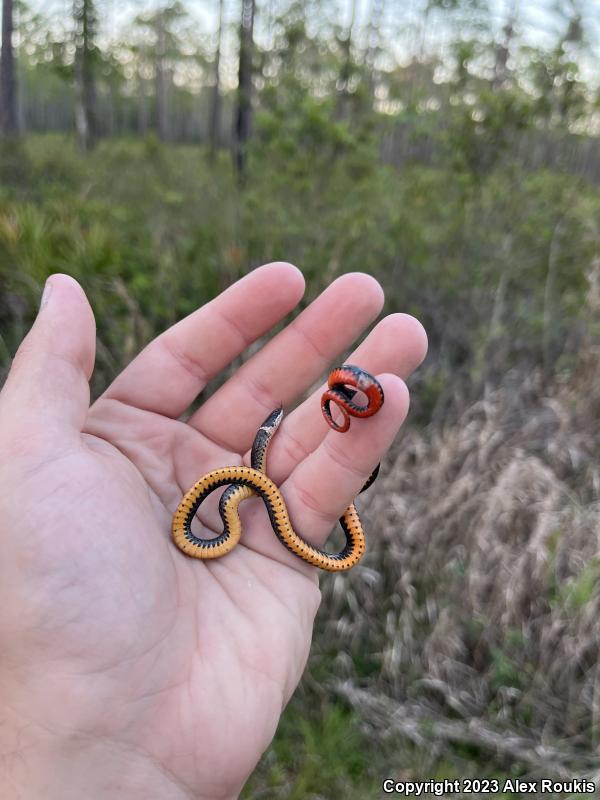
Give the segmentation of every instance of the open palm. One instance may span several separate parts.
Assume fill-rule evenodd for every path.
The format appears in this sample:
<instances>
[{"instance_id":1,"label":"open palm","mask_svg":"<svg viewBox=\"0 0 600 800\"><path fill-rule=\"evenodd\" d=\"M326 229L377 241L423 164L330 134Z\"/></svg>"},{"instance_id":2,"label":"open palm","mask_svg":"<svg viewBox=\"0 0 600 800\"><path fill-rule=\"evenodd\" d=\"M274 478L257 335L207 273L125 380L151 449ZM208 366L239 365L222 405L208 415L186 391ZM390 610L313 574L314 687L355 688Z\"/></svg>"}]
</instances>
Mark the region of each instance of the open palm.
<instances>
[{"instance_id":1,"label":"open palm","mask_svg":"<svg viewBox=\"0 0 600 800\"><path fill-rule=\"evenodd\" d=\"M81 797L79 781L86 781L86 797L235 798L275 732L279 716L300 678L308 654L313 620L320 600L317 571L288 552L276 539L261 501L253 498L242 505L242 543L225 558L204 563L184 556L170 541L170 521L184 491L202 474L220 466L245 463L258 426L275 406L292 406L381 312L382 290L372 278L359 274L344 275L256 354L183 423L180 419L200 391L240 353L275 325L296 305L304 289L301 274L288 264L272 264L255 271L150 343L90 408L88 382L94 363L94 319L79 285L65 276L52 276L49 297L18 354L0 399L1 487L0 650L7 654L0 666L0 696L18 733L30 776L39 771L46 796ZM321 418L318 390L286 416L271 446L266 470L283 492L295 527L310 542L320 546L390 444L407 412L408 394L403 381L425 356L426 340L418 321L398 313L382 320L348 360L380 376L387 402L375 418L355 421L346 435L331 432ZM220 531L215 502L200 514L204 525ZM16 786L26 778L16 765L9 777Z\"/></svg>"}]
</instances>

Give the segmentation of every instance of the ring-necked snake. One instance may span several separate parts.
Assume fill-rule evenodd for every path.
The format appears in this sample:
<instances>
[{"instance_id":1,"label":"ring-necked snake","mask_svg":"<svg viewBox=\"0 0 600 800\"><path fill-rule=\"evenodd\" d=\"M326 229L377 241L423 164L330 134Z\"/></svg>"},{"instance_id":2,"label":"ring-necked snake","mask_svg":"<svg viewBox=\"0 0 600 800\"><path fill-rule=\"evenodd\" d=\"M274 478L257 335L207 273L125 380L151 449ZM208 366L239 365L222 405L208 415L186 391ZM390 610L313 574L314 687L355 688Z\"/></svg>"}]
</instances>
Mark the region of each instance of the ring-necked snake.
<instances>
[{"instance_id":1,"label":"ring-necked snake","mask_svg":"<svg viewBox=\"0 0 600 800\"><path fill-rule=\"evenodd\" d=\"M328 553L310 544L294 531L283 497L277 486L266 474L266 458L268 446L283 418L282 407L273 411L258 429L251 451L251 467L233 466L213 470L202 477L186 492L173 517L172 534L175 543L187 555L202 559L218 558L233 549L240 539L241 529L238 507L243 500L258 494L265 503L273 529L279 540L292 552L307 562L328 571L344 571L357 564L365 551L365 538L360 519L354 505L349 505L340 521L346 540L344 548L338 553ZM348 430L351 416L367 417L376 413L384 402L384 394L380 383L369 373L354 365L344 365L330 372L328 386L321 399L322 412L327 423L333 430L344 432ZM218 537L211 539L200 538L191 531L191 523L200 505L214 489L231 483L222 495L219 505L219 511L223 524L223 531ZM343 424L338 424L333 420L330 406L333 401L343 413ZM363 407L354 403L353 398L357 391L364 392L368 402ZM379 469L378 465L360 491L365 491L376 479Z\"/></svg>"}]
</instances>

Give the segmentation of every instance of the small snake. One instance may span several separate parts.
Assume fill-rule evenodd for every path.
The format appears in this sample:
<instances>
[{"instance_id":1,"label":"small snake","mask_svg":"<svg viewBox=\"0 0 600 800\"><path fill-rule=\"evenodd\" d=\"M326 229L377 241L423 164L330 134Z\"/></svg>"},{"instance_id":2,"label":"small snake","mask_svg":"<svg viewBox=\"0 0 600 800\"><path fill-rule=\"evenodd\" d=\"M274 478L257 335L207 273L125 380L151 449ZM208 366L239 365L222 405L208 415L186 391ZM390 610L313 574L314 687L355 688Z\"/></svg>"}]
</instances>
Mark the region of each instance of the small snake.
<instances>
[{"instance_id":1,"label":"small snake","mask_svg":"<svg viewBox=\"0 0 600 800\"><path fill-rule=\"evenodd\" d=\"M340 432L346 432L350 425L350 416L361 417L369 417L376 413L384 403L384 395L382 386L371 374L354 365L344 365L331 371L328 378L328 388L324 393L321 399L321 408L326 421L331 428ZM343 414L344 420L340 426L332 418L330 407L331 402L335 402ZM360 406L352 402L357 390L362 391L366 395L368 403L364 406ZM346 386L355 386L356 390L347 389Z\"/></svg>"},{"instance_id":2,"label":"small snake","mask_svg":"<svg viewBox=\"0 0 600 800\"><path fill-rule=\"evenodd\" d=\"M346 541L344 548L338 553L328 553L310 544L294 531L284 499L276 484L266 475L266 458L268 447L283 418L283 408L273 410L258 430L251 451L251 467L233 466L213 470L202 477L187 491L174 514L172 524L172 534L175 544L187 555L202 559L218 558L233 549L240 539L241 525L238 508L242 501L255 495L260 496L265 503L275 535L288 549L308 563L328 571L340 571L350 569L361 559L365 549L365 537L355 505L349 505L340 520ZM332 429L341 432L347 431L350 423L349 416L366 417L376 413L384 402L383 388L374 377L356 366L345 365L330 372L327 391L322 395L321 404L324 417ZM223 532L214 539L199 538L191 530L191 523L199 507L209 494L217 488L230 483L220 499L219 511L223 524ZM344 416L344 423L338 426L331 417L330 402L336 403ZM363 391L368 401L366 406L356 405L352 400L357 391ZM376 479L379 469L378 464L361 490L365 491ZM357 390L345 388L353 385Z\"/></svg>"}]
</instances>

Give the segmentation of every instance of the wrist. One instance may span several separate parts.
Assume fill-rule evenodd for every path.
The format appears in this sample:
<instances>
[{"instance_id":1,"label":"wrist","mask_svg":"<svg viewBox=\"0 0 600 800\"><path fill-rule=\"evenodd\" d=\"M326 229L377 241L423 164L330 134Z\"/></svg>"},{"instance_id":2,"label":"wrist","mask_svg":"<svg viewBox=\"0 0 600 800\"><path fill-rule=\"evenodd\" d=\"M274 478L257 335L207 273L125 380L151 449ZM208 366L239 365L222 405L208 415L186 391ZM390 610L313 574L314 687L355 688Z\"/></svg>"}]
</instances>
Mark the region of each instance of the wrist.
<instances>
[{"instance_id":1,"label":"wrist","mask_svg":"<svg viewBox=\"0 0 600 800\"><path fill-rule=\"evenodd\" d=\"M92 732L91 726L83 733L81 722L69 724L64 719L54 724L38 719L39 705L34 712L30 703L15 701L18 693L13 685L10 692L5 685L0 692L0 797L21 800L111 800L117 797L121 800L237 800L239 793L226 790L217 781L211 786L189 785L167 767L144 746L128 740Z\"/></svg>"},{"instance_id":2,"label":"wrist","mask_svg":"<svg viewBox=\"0 0 600 800\"><path fill-rule=\"evenodd\" d=\"M29 736L27 743L20 741L17 748L0 753L0 797L13 797L22 800L79 800L84 797L88 800L106 800L117 797L129 800L185 800L196 799L190 790L178 784L174 777L168 775L149 757L112 742L48 742L39 737L35 743Z\"/></svg>"},{"instance_id":3,"label":"wrist","mask_svg":"<svg viewBox=\"0 0 600 800\"><path fill-rule=\"evenodd\" d=\"M33 728L24 723L17 735L12 735L12 744L7 741L10 731L3 725L0 740L0 797L13 797L22 800L82 800L107 800L117 797L130 800L200 800L189 788L180 784L149 756L127 745L100 739L69 737L60 740L43 732L34 733Z\"/></svg>"}]
</instances>

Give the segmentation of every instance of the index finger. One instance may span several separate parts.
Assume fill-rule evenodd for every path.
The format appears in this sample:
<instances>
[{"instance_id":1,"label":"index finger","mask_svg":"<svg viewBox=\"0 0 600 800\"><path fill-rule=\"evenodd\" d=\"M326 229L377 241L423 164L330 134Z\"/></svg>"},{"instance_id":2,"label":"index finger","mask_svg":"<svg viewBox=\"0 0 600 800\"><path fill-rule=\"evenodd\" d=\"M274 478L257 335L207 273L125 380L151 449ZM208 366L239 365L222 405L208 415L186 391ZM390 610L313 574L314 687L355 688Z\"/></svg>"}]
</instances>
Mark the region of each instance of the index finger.
<instances>
[{"instance_id":1,"label":"index finger","mask_svg":"<svg viewBox=\"0 0 600 800\"><path fill-rule=\"evenodd\" d=\"M267 332L295 307L304 293L304 279L301 272L290 263L276 262L256 269L238 281L214 299L177 323L149 343L112 383L99 399L116 399L128 405L178 419L207 383L253 342Z\"/></svg>"}]
</instances>

